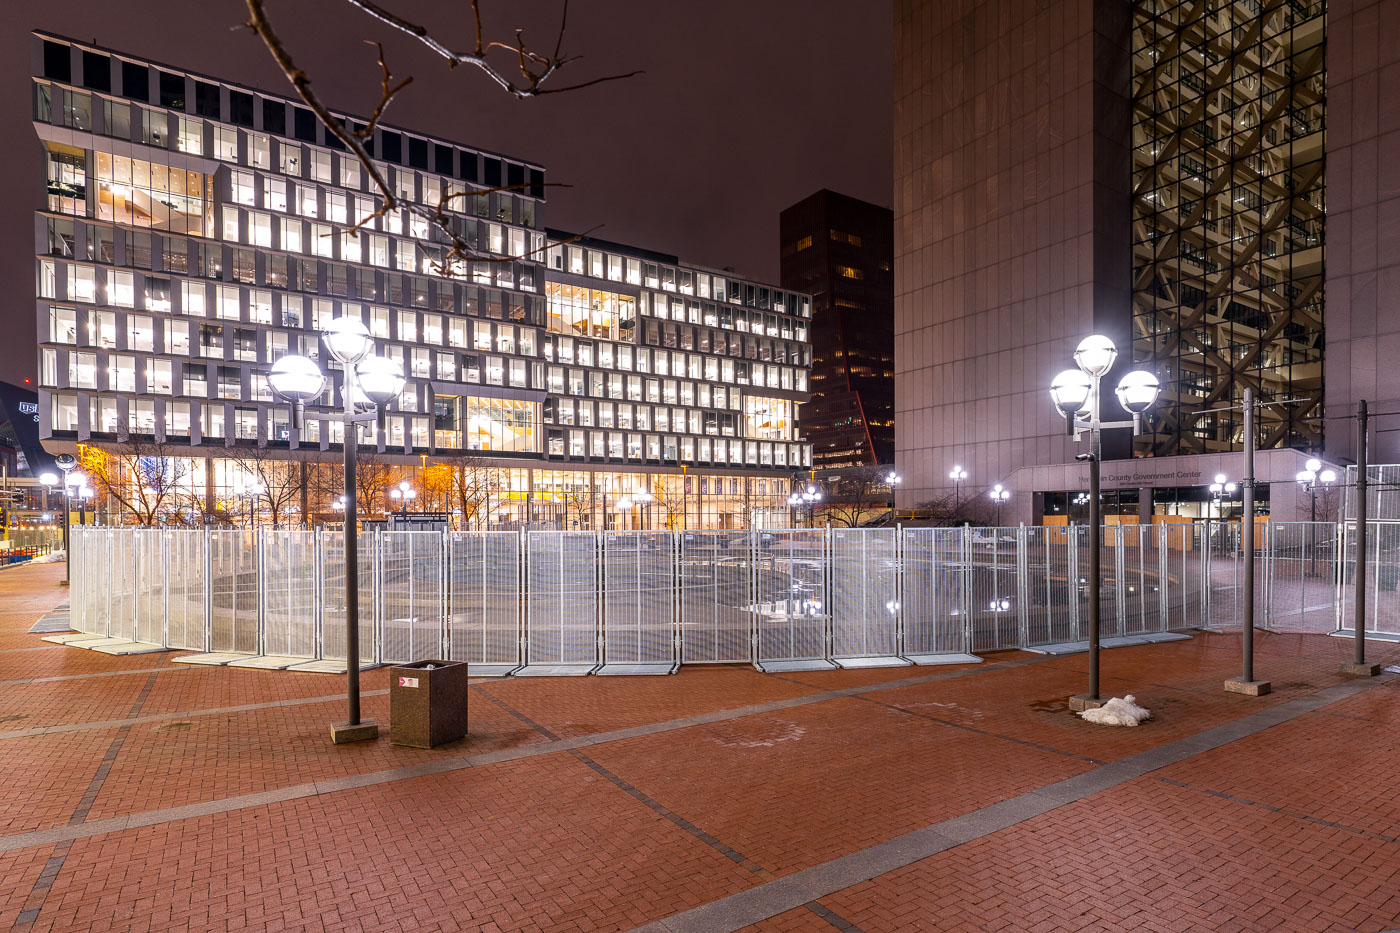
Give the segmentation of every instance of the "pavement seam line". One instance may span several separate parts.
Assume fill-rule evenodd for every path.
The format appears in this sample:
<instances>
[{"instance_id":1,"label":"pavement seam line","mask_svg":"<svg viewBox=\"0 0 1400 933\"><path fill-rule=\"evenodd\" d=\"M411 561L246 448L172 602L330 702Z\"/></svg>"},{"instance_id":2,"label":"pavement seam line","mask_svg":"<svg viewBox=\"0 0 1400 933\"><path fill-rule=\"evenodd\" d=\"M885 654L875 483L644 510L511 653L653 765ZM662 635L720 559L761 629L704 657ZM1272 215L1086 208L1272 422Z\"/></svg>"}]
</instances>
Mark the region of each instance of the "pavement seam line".
<instances>
[{"instance_id":1,"label":"pavement seam line","mask_svg":"<svg viewBox=\"0 0 1400 933\"><path fill-rule=\"evenodd\" d=\"M771 875L765 868L663 805L577 748L570 748L568 753L648 808L732 861L757 874ZM500 708L537 731L548 739L557 741L559 736L501 699L475 686L476 691Z\"/></svg>"},{"instance_id":2,"label":"pavement seam line","mask_svg":"<svg viewBox=\"0 0 1400 933\"><path fill-rule=\"evenodd\" d=\"M1153 780L1180 788L1210 795L1222 799L1248 806L1255 807L1296 819L1342 830L1390 844L1400 844L1400 838L1387 835L1370 830L1279 807L1256 800L1190 784L1158 775Z\"/></svg>"},{"instance_id":3,"label":"pavement seam line","mask_svg":"<svg viewBox=\"0 0 1400 933\"><path fill-rule=\"evenodd\" d=\"M12 926L12 930L24 928L37 922L52 886L62 869L73 843L71 838L58 843L26 900L24 908ZM70 817L69 825L82 825L100 793L132 727L128 724L122 726L114 737L79 803ZM136 717L152 692L156 681L156 673L152 672L132 705L128 718Z\"/></svg>"},{"instance_id":4,"label":"pavement seam line","mask_svg":"<svg viewBox=\"0 0 1400 933\"><path fill-rule=\"evenodd\" d=\"M1396 679L1392 676L1361 682L1343 682L1099 767L911 832L668 917L634 928L633 933L731 933L969 842L979 839L1176 763L1229 744Z\"/></svg>"},{"instance_id":5,"label":"pavement seam line","mask_svg":"<svg viewBox=\"0 0 1400 933\"><path fill-rule=\"evenodd\" d=\"M286 699L261 703L156 714L127 719L95 721L85 723L63 724L0 733L0 740L12 739L165 721L169 720L254 711L265 709L338 701L347 698L344 693L311 697ZM388 695L389 689L361 691L361 697L368 697Z\"/></svg>"},{"instance_id":6,"label":"pavement seam line","mask_svg":"<svg viewBox=\"0 0 1400 933\"><path fill-rule=\"evenodd\" d=\"M345 790L536 757L577 748L739 719L842 698L925 683L931 683L1044 662L1050 656L1037 656L990 664L981 664L955 671L942 671L903 680L855 686L649 724L439 760L363 774L321 779L269 790L148 811L141 811L73 826L57 826L0 836L0 853L134 828L323 795ZM489 691L479 691L490 698Z\"/></svg>"}]
</instances>

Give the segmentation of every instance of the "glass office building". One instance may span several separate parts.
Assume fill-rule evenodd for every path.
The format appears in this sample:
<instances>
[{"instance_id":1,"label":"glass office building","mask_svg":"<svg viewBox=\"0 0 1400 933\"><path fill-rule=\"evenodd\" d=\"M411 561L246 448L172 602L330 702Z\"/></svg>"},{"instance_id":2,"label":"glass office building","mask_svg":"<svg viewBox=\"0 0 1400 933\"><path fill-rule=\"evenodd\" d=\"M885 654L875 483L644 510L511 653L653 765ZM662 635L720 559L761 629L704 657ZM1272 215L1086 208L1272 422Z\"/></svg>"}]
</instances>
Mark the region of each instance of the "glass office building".
<instances>
[{"instance_id":1,"label":"glass office building","mask_svg":"<svg viewBox=\"0 0 1400 933\"><path fill-rule=\"evenodd\" d=\"M450 224L482 260L443 267L448 242L442 232L405 211L372 217L381 203L360 164L298 102L40 32L33 39L33 111L48 192L35 227L41 433L50 448L142 449L189 459L190 510L224 514L252 451L269 451L299 465L301 518L328 514L333 480L304 477L332 473L343 435L332 390L308 408L305 427L297 432L265 381L271 363L288 352L320 357L319 332L337 315L361 317L375 339L377 353L400 363L408 382L375 436L360 441L371 463L420 486L435 462L470 463L491 495L473 523L487 526L688 527L786 523L789 480L812 466L810 448L796 436L795 407L808 397L811 297L680 262L676 257L545 230L543 167L381 123L368 140L379 170L402 197L444 205Z\"/></svg>"}]
</instances>

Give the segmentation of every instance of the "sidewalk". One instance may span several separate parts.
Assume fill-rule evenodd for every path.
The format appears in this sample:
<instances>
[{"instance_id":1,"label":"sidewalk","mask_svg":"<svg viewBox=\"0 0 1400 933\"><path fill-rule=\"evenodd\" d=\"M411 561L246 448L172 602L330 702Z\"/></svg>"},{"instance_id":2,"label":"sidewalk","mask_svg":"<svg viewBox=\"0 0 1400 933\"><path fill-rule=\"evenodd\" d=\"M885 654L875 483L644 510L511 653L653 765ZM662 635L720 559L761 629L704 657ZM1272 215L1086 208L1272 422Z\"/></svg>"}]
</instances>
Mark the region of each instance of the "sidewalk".
<instances>
[{"instance_id":1,"label":"sidewalk","mask_svg":"<svg viewBox=\"0 0 1400 933\"><path fill-rule=\"evenodd\" d=\"M688 667L672 677L523 679L474 685L469 738L433 752L377 743L330 747L326 727L343 713L343 677L170 664L173 653L113 657L46 644L26 631L41 614L67 600L60 564L18 568L0 578L0 930L336 930L593 931L1216 930L1381 931L1400 926L1400 678L1348 679L1335 674L1352 643L1323 636L1257 634L1257 670L1276 690L1257 700L1223 693L1221 682L1239 672L1238 635L1199 634L1189 641L1104 652L1104 691L1134 694L1157 718L1135 730L1089 726L1066 711L1065 698L1084 689L1086 657L998 653L981 665L764 675L744 666ZM386 671L363 676L365 714L388 726ZM1400 645L1375 646L1373 660L1400 662Z\"/></svg>"}]
</instances>

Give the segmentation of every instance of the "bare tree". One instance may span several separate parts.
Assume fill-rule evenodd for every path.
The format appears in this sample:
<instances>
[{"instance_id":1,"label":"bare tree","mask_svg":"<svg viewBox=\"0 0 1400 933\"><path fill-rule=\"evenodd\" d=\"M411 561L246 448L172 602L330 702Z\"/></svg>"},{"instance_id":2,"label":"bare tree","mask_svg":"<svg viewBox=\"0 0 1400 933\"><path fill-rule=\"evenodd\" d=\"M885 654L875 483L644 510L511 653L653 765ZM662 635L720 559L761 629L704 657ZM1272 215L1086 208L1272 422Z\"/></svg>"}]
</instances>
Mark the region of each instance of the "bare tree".
<instances>
[{"instance_id":1,"label":"bare tree","mask_svg":"<svg viewBox=\"0 0 1400 933\"><path fill-rule=\"evenodd\" d=\"M167 520L195 504L189 485L192 465L185 449L154 441L125 440L110 452L87 445L80 449L80 463L97 490L109 503L114 501L129 523L151 526Z\"/></svg>"},{"instance_id":2,"label":"bare tree","mask_svg":"<svg viewBox=\"0 0 1400 933\"><path fill-rule=\"evenodd\" d=\"M491 490L491 467L486 458L470 454L442 454L423 471L423 486L440 493L448 511L455 509L461 511L463 528L468 523L479 524L476 520L489 503Z\"/></svg>"},{"instance_id":3,"label":"bare tree","mask_svg":"<svg viewBox=\"0 0 1400 933\"><path fill-rule=\"evenodd\" d=\"M382 455L372 451L365 451L358 454L355 479L357 502L357 513L369 517L377 511L384 511L386 494L394 480L392 471Z\"/></svg>"},{"instance_id":4,"label":"bare tree","mask_svg":"<svg viewBox=\"0 0 1400 933\"><path fill-rule=\"evenodd\" d=\"M916 504L915 511L930 513L932 523L937 526L951 527L964 525L989 526L993 524L993 507L982 497L959 497L954 493L950 493Z\"/></svg>"},{"instance_id":5,"label":"bare tree","mask_svg":"<svg viewBox=\"0 0 1400 933\"><path fill-rule=\"evenodd\" d=\"M286 460L282 451L267 447L250 446L235 448L232 457L254 482L262 488L257 498L266 504L272 516L273 529L280 527L280 517L289 513L298 502L302 489L302 474L300 462Z\"/></svg>"},{"instance_id":6,"label":"bare tree","mask_svg":"<svg viewBox=\"0 0 1400 933\"><path fill-rule=\"evenodd\" d=\"M377 63L381 71L381 96L364 127L352 130L336 117L313 89L310 77L298 66L266 14L264 0L245 0L250 14L247 25L258 35L296 92L325 128L356 158L380 195L379 209L357 220L346 232L353 232L372 220L398 209L415 215L433 226L451 247L431 261L440 275L466 275L472 262L513 262L516 257L498 257L482 251L459 232L446 212L458 198L464 202L493 193L521 189L522 185L473 190L462 188L444 190L435 205L416 203L392 188L365 145L393 99L413 81L412 76L396 81L385 59L382 44L366 40L378 50ZM474 42L468 50L455 50L425 26L406 19L369 0L342 0L351 7L365 13L384 26L413 37L455 69L462 65L479 72L504 92L520 100L575 90L636 75L637 71L600 77L564 86L554 83L558 72L579 59L562 52L567 23L568 5L565 0L553 52L543 54L526 45L523 28L514 30L514 41L491 40L484 33L479 0L471 0ZM498 64L503 60L511 62L509 69Z\"/></svg>"},{"instance_id":7,"label":"bare tree","mask_svg":"<svg viewBox=\"0 0 1400 933\"><path fill-rule=\"evenodd\" d=\"M827 495L823 505L823 516L829 523L849 527L856 527L873 517L872 513L884 513L892 506L893 490L887 479L891 468L871 463L842 469L827 478Z\"/></svg>"}]
</instances>

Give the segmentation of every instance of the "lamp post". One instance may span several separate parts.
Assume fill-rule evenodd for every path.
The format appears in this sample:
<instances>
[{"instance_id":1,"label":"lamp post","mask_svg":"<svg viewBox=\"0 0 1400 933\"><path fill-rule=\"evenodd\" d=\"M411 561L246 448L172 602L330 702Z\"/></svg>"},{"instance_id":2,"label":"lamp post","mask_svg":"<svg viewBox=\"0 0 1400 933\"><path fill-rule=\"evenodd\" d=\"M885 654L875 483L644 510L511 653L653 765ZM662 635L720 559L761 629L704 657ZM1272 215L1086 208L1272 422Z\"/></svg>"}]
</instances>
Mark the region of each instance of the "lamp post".
<instances>
[{"instance_id":1,"label":"lamp post","mask_svg":"<svg viewBox=\"0 0 1400 933\"><path fill-rule=\"evenodd\" d=\"M266 487L255 479L248 482L234 485L234 495L240 498L246 498L248 506L248 521L247 525L250 530L255 528L254 505L258 496L265 492Z\"/></svg>"},{"instance_id":2,"label":"lamp post","mask_svg":"<svg viewBox=\"0 0 1400 933\"><path fill-rule=\"evenodd\" d=\"M961 482L968 478L968 472L959 465L955 465L949 473L949 478L953 480L955 485L955 519L960 509L960 488Z\"/></svg>"},{"instance_id":3,"label":"lamp post","mask_svg":"<svg viewBox=\"0 0 1400 933\"><path fill-rule=\"evenodd\" d=\"M407 507L410 500L416 498L416 491L409 482L405 480L400 482L396 488L390 490L389 495L392 500L399 504L399 515L406 516Z\"/></svg>"},{"instance_id":4,"label":"lamp post","mask_svg":"<svg viewBox=\"0 0 1400 933\"><path fill-rule=\"evenodd\" d=\"M378 735L377 724L370 720L361 721L359 680L360 668L356 484L358 425L376 421L382 426L385 406L402 391L405 380L398 362L371 355L374 341L360 318L343 316L333 319L321 336L324 344L342 371L341 397L344 411L337 417L344 422L344 491L342 496L344 540L347 676L347 722L331 724L331 739L336 744L375 739ZM305 404L323 394L327 379L313 359L287 354L275 362L268 379L274 393L292 405L291 428L301 431Z\"/></svg>"},{"instance_id":5,"label":"lamp post","mask_svg":"<svg viewBox=\"0 0 1400 933\"><path fill-rule=\"evenodd\" d=\"M1089 463L1090 588L1089 598L1089 693L1070 698L1070 708L1076 711L1100 706L1099 685L1101 554L1100 462L1102 458L1101 431L1106 428L1132 428L1135 434L1141 431L1143 413L1155 403L1159 392L1158 380L1151 373L1141 370L1130 371L1121 378L1115 394L1121 407L1132 415L1132 421L1106 422L1101 420L1100 380L1112 369L1118 355L1117 348L1107 336L1091 335L1080 342L1074 354L1077 369L1063 371L1052 381L1050 392L1053 402L1065 418L1067 435L1076 438L1087 430L1090 442L1090 451L1075 458Z\"/></svg>"},{"instance_id":6,"label":"lamp post","mask_svg":"<svg viewBox=\"0 0 1400 933\"><path fill-rule=\"evenodd\" d=\"M1214 477L1214 481L1208 488L1212 498L1217 520L1223 520L1222 498L1228 496L1232 498L1237 487L1235 483L1228 482L1225 474L1218 474Z\"/></svg>"},{"instance_id":7,"label":"lamp post","mask_svg":"<svg viewBox=\"0 0 1400 933\"><path fill-rule=\"evenodd\" d=\"M822 498L822 494L815 486L809 484L802 494L802 497L808 508L808 528L814 527L814 518L815 504Z\"/></svg>"},{"instance_id":8,"label":"lamp post","mask_svg":"<svg viewBox=\"0 0 1400 933\"><path fill-rule=\"evenodd\" d=\"M1309 566L1309 576L1316 576L1316 557L1314 540L1316 517L1316 489L1318 484L1329 486L1336 481L1336 473L1331 469L1323 470L1321 461L1315 458L1306 461L1304 470L1299 472L1296 477L1298 483L1310 493L1310 522L1308 532Z\"/></svg>"},{"instance_id":9,"label":"lamp post","mask_svg":"<svg viewBox=\"0 0 1400 933\"><path fill-rule=\"evenodd\" d=\"M996 506L996 523L997 527L1001 527L1001 513L1002 505L1009 499L1011 494L1009 490L1005 489L1002 484L997 483L988 494Z\"/></svg>"},{"instance_id":10,"label":"lamp post","mask_svg":"<svg viewBox=\"0 0 1400 933\"><path fill-rule=\"evenodd\" d=\"M94 490L85 484L79 488L77 492L80 515L80 526L86 526L86 516L85 511L87 502L94 497Z\"/></svg>"}]
</instances>

